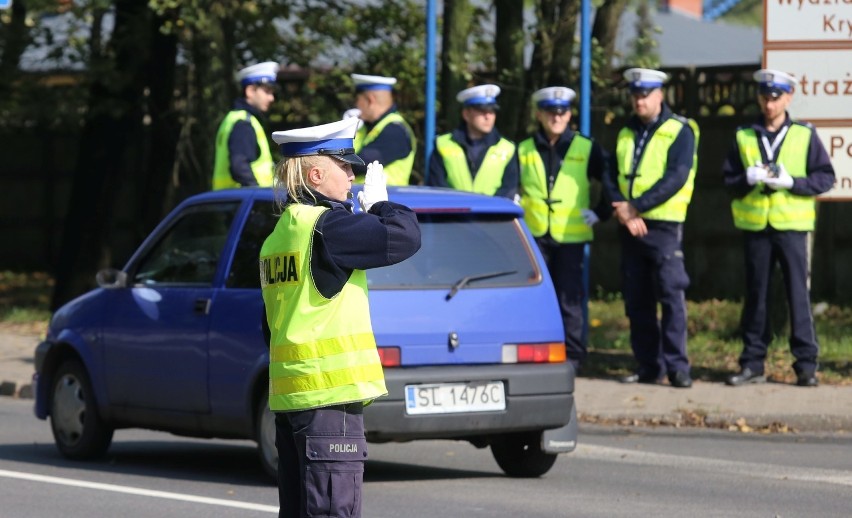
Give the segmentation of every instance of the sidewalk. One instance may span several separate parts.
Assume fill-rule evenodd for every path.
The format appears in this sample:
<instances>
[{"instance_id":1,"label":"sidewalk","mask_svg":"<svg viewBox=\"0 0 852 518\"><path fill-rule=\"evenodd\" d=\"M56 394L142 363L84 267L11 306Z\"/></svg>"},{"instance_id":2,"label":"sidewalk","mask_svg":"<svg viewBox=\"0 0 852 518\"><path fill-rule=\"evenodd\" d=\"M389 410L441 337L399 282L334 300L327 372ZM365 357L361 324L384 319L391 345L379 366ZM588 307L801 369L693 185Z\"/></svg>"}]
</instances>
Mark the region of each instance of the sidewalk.
<instances>
[{"instance_id":1,"label":"sidewalk","mask_svg":"<svg viewBox=\"0 0 852 518\"><path fill-rule=\"evenodd\" d=\"M578 414L582 423L624 426L695 426L736 430L744 432L789 431L852 432L852 385L805 388L786 384L772 383L739 387L728 387L721 383L696 381L691 389L677 389L669 387L637 384L625 385L613 380L578 378L575 387ZM0 330L0 396L32 398L33 352L40 339L39 335Z\"/></svg>"}]
</instances>

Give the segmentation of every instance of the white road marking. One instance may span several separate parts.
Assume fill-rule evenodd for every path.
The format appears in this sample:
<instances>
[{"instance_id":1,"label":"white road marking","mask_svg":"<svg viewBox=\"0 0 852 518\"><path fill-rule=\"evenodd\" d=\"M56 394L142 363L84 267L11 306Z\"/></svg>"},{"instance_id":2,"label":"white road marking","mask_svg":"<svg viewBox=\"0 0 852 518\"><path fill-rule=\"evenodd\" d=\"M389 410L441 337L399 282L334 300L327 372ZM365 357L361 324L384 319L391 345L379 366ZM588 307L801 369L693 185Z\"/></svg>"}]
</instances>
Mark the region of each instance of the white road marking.
<instances>
[{"instance_id":1,"label":"white road marking","mask_svg":"<svg viewBox=\"0 0 852 518\"><path fill-rule=\"evenodd\" d=\"M780 465L723 460L640 451L585 444L581 443L570 456L596 460L624 463L638 465L650 465L680 468L698 469L763 478L827 483L852 486L852 471L814 468L800 468Z\"/></svg>"},{"instance_id":2,"label":"white road marking","mask_svg":"<svg viewBox=\"0 0 852 518\"><path fill-rule=\"evenodd\" d=\"M136 495L212 505L273 513L278 513L279 507L273 506L237 501L205 497L162 491L144 489L126 486L89 482L57 477L5 470L0 470L0 477L10 478L76 487Z\"/></svg>"}]
</instances>

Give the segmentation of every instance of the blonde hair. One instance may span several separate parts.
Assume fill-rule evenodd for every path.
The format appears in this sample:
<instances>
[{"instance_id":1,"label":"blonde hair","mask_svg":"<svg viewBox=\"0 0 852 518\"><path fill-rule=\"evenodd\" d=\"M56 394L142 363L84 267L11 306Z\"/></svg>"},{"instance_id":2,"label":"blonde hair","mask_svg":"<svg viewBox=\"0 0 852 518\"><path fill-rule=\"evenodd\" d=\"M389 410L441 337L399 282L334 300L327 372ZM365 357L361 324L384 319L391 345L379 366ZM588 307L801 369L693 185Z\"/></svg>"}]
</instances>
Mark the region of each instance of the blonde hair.
<instances>
[{"instance_id":1,"label":"blonde hair","mask_svg":"<svg viewBox=\"0 0 852 518\"><path fill-rule=\"evenodd\" d=\"M307 203L309 198L313 202L317 201L306 179L309 171L314 167L324 168L326 164L322 160L328 158L318 155L310 155L285 158L279 162L275 169L274 182L275 204L282 213L288 198L295 203Z\"/></svg>"}]
</instances>

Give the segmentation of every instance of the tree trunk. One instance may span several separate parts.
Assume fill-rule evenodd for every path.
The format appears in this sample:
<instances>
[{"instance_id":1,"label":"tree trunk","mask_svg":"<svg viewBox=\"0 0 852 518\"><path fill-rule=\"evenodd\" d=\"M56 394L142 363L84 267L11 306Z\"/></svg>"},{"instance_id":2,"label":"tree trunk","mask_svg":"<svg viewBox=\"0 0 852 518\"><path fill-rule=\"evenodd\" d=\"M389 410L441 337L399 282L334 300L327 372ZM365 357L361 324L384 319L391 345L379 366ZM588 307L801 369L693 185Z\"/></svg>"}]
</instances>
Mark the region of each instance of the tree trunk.
<instances>
[{"instance_id":1,"label":"tree trunk","mask_svg":"<svg viewBox=\"0 0 852 518\"><path fill-rule=\"evenodd\" d=\"M528 76L528 91L531 92L547 86L570 86L573 78L571 63L574 56L574 40L580 3L569 0L539 0L537 16L539 22L536 29L532 62Z\"/></svg>"},{"instance_id":2,"label":"tree trunk","mask_svg":"<svg viewBox=\"0 0 852 518\"><path fill-rule=\"evenodd\" d=\"M18 75L18 68L21 55L30 42L31 38L29 30L26 26L26 2L22 0L16 0L11 7L9 25L3 30L5 39L0 56L0 94L5 99L10 91L10 86Z\"/></svg>"},{"instance_id":3,"label":"tree trunk","mask_svg":"<svg viewBox=\"0 0 852 518\"><path fill-rule=\"evenodd\" d=\"M621 17L628 3L628 0L605 0L603 4L597 9L594 22L592 29L592 37L602 49L603 59L598 72L598 77L605 82L609 82L612 74L612 64L615 51L616 35L617 37Z\"/></svg>"},{"instance_id":4,"label":"tree trunk","mask_svg":"<svg viewBox=\"0 0 852 518\"><path fill-rule=\"evenodd\" d=\"M460 107L456 100L456 94L467 86L467 65L465 58L470 27L473 20L473 8L468 0L444 0L440 90L440 113L438 119L438 132L451 131L460 121Z\"/></svg>"},{"instance_id":5,"label":"tree trunk","mask_svg":"<svg viewBox=\"0 0 852 518\"><path fill-rule=\"evenodd\" d=\"M525 72L523 58L524 44L523 3L516 0L496 0L496 34L500 36L494 39L497 74L497 80L502 89L499 98L501 109L497 122L498 127L503 135L513 140L526 133L526 121L529 110L528 97L524 83Z\"/></svg>"},{"instance_id":6,"label":"tree trunk","mask_svg":"<svg viewBox=\"0 0 852 518\"><path fill-rule=\"evenodd\" d=\"M121 188L139 167L128 163L127 156L134 138L140 136L144 99L145 69L149 45L149 12L146 0L115 0L115 27L103 58L89 63L89 72L92 77L87 116L81 135L68 213L64 223L63 235L52 303L53 310L93 286L93 275L98 269L111 263L110 232L117 202L121 196Z\"/></svg>"}]
</instances>

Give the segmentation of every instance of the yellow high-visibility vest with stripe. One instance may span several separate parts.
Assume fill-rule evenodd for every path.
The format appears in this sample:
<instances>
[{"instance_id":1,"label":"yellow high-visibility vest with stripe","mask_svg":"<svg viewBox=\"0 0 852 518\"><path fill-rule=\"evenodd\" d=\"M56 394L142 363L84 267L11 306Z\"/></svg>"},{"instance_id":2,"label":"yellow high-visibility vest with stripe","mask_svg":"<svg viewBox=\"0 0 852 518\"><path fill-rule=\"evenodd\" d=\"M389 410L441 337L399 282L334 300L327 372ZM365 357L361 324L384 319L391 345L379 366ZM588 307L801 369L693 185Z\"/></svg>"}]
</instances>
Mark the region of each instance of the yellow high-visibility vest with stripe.
<instances>
[{"instance_id":1,"label":"yellow high-visibility vest with stripe","mask_svg":"<svg viewBox=\"0 0 852 518\"><path fill-rule=\"evenodd\" d=\"M520 168L521 197L520 203L524 210L524 218L533 236L540 237L549 232L555 241L561 243L576 243L592 241L593 231L585 222L582 216L582 209L589 209L589 195L588 166L592 144L591 140L577 133L573 138L557 174L552 191L548 196L548 180L546 170L533 138L529 138L520 143L518 149ZM547 203L548 197L552 203Z\"/></svg>"},{"instance_id":2,"label":"yellow high-visibility vest with stripe","mask_svg":"<svg viewBox=\"0 0 852 518\"><path fill-rule=\"evenodd\" d=\"M269 406L272 411L294 411L369 400L388 394L370 320L366 274L364 270L354 270L339 294L329 299L319 293L310 270L312 241L317 220L327 208L292 203L285 210L273 231L263 244L260 254L260 278L267 319L271 333L269 375Z\"/></svg>"},{"instance_id":3,"label":"yellow high-visibility vest with stripe","mask_svg":"<svg viewBox=\"0 0 852 518\"><path fill-rule=\"evenodd\" d=\"M363 147L373 142L381 133L388 124L399 123L404 127L410 140L411 152L405 157L383 165L383 170L387 177L387 185L408 185L415 158L416 142L412 129L399 113L393 112L385 116L368 132L363 124L358 128L354 141L355 154L359 154ZM356 175L354 183L364 183L364 175Z\"/></svg>"},{"instance_id":4,"label":"yellow high-visibility vest with stripe","mask_svg":"<svg viewBox=\"0 0 852 518\"><path fill-rule=\"evenodd\" d=\"M627 127L622 128L617 137L616 158L619 172L618 179L619 189L622 195L628 200L639 197L662 178L666 169L668 152L686 122L677 117L671 117L660 125L646 145L644 151L635 172L632 170L635 145L635 132ZM686 119L694 134L695 140L693 162L685 185L667 201L640 215L645 219L678 222L685 222L687 209L692 197L697 166L697 151L699 139L699 128L694 120ZM637 175L633 178L632 197L630 195L630 173Z\"/></svg>"},{"instance_id":5,"label":"yellow high-visibility vest with stripe","mask_svg":"<svg viewBox=\"0 0 852 518\"><path fill-rule=\"evenodd\" d=\"M494 195L502 184L504 171L514 155L515 151L515 144L503 137L488 149L474 179L469 169L465 151L459 144L452 140L452 134L448 133L440 136L436 140L436 147L441 155L447 174L447 181L450 187L459 190L489 195Z\"/></svg>"},{"instance_id":6,"label":"yellow high-visibility vest with stripe","mask_svg":"<svg viewBox=\"0 0 852 518\"><path fill-rule=\"evenodd\" d=\"M214 170L212 181L212 189L215 190L240 187L241 185L233 179L230 169L230 155L228 147L228 141L234 126L238 121L249 121L255 133L260 152L258 158L249 164L258 186L267 187L272 185L274 172L274 162L265 132L259 121L246 110L235 110L228 113L223 120L218 129L216 139Z\"/></svg>"},{"instance_id":7,"label":"yellow high-visibility vest with stripe","mask_svg":"<svg viewBox=\"0 0 852 518\"><path fill-rule=\"evenodd\" d=\"M786 189L772 190L766 195L764 183L760 182L745 196L732 201L732 210L735 227L749 231L761 231L769 225L778 230L812 231L815 227L816 209L815 197L810 196L799 196L791 193ZM778 151L776 163L782 164L792 177L807 177L807 155L810 142L812 129L804 124L792 123ZM735 136L743 166L747 168L762 162L757 133L751 128L741 128Z\"/></svg>"}]
</instances>

